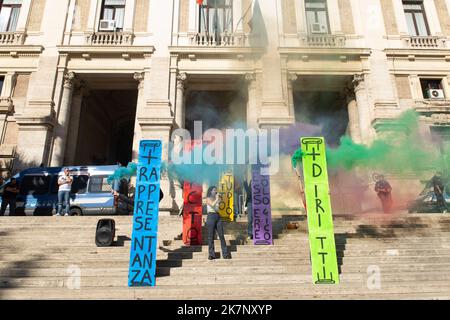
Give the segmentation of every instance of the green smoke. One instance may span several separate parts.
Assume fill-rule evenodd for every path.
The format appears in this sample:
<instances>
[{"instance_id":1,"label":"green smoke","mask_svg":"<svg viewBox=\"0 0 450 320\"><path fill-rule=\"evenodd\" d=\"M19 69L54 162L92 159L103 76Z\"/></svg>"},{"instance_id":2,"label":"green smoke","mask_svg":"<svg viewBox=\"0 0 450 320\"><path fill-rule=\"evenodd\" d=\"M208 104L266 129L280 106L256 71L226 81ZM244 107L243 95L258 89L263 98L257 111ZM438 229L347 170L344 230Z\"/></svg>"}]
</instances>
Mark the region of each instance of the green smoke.
<instances>
[{"instance_id":1,"label":"green smoke","mask_svg":"<svg viewBox=\"0 0 450 320\"><path fill-rule=\"evenodd\" d=\"M371 146L367 146L353 142L350 137L346 136L342 137L338 148L327 150L327 161L330 168L343 169L349 170L357 167L367 169L380 169L386 171L400 173L416 173L427 170L439 170L446 171L450 166L449 160L450 158L449 154L439 154L437 151L430 147L430 143L426 141L420 136L418 115L413 111L407 111L398 118L385 123L385 130L380 133L381 137L375 140ZM292 157L294 167L301 158L302 152L299 148Z\"/></svg>"},{"instance_id":2,"label":"green smoke","mask_svg":"<svg viewBox=\"0 0 450 320\"><path fill-rule=\"evenodd\" d=\"M136 176L137 170L137 164L132 162L131 162L126 166L128 167L121 167L116 170L115 171L112 175L107 178L107 181L110 185L113 181L117 180L118 181L124 178L130 179L132 176Z\"/></svg>"}]
</instances>

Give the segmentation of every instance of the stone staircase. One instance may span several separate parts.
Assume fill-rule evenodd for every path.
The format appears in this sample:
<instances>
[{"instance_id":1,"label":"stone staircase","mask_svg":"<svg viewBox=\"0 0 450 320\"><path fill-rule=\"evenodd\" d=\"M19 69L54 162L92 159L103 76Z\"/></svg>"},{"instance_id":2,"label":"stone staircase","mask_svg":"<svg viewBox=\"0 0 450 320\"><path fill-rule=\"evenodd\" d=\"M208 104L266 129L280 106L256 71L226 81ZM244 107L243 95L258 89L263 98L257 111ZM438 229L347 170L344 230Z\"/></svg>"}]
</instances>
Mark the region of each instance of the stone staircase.
<instances>
[{"instance_id":1,"label":"stone staircase","mask_svg":"<svg viewBox=\"0 0 450 320\"><path fill-rule=\"evenodd\" d=\"M132 217L112 217L116 222L116 242L114 247L97 248L94 242L96 223L100 217L1 217L0 222L0 299L411 299L450 299L450 215L385 215L369 214L362 216L336 216L334 220L338 257L341 274L341 285L312 285L308 238L305 217L292 212L277 212L273 221L275 237L274 246L256 246L246 242L246 223L244 219L225 225L226 238L233 256L232 260L207 260L206 240L203 246L185 247L180 239L182 218L161 215L159 225L157 264L157 286L153 288L128 288L127 283ZM285 226L288 221L297 221L300 227L295 230L286 230ZM216 251L220 250L219 240L216 240Z\"/></svg>"}]
</instances>

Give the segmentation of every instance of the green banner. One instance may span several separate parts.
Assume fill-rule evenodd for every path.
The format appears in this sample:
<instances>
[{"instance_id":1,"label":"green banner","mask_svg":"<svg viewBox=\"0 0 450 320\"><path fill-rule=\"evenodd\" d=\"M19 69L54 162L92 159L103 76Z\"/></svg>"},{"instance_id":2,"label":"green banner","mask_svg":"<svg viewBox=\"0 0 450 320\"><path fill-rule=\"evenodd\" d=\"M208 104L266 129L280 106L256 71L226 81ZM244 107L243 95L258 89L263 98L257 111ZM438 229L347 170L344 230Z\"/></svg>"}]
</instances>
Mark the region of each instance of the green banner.
<instances>
[{"instance_id":1,"label":"green banner","mask_svg":"<svg viewBox=\"0 0 450 320\"><path fill-rule=\"evenodd\" d=\"M325 138L309 137L301 139L301 148L303 152L303 168L304 174L309 236L313 279L314 284L339 284L339 276L335 241L329 188L326 155Z\"/></svg>"}]
</instances>

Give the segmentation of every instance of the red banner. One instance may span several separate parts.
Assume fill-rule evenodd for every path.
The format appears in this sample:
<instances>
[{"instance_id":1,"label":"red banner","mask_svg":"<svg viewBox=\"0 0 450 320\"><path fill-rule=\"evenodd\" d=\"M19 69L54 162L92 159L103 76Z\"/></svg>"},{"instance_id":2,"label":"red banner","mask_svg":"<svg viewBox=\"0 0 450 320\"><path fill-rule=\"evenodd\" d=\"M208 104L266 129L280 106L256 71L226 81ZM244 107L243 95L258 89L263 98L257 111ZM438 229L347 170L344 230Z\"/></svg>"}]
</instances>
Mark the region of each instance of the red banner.
<instances>
[{"instance_id":1,"label":"red banner","mask_svg":"<svg viewBox=\"0 0 450 320\"><path fill-rule=\"evenodd\" d=\"M187 182L184 183L183 194L184 203L183 210L183 241L185 245L202 245L202 185L194 184Z\"/></svg>"}]
</instances>

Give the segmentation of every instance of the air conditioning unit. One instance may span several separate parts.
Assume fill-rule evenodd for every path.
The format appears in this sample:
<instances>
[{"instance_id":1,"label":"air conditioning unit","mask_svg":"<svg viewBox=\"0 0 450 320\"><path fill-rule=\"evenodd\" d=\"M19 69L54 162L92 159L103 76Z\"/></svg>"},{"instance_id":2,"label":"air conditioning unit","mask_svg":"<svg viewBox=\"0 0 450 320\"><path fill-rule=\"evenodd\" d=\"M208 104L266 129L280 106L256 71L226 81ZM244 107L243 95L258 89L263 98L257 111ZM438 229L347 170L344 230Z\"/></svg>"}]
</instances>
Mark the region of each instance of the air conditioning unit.
<instances>
[{"instance_id":1,"label":"air conditioning unit","mask_svg":"<svg viewBox=\"0 0 450 320\"><path fill-rule=\"evenodd\" d=\"M114 31L115 29L115 25L116 21L114 20L100 20L99 29L99 31Z\"/></svg>"},{"instance_id":2,"label":"air conditioning unit","mask_svg":"<svg viewBox=\"0 0 450 320\"><path fill-rule=\"evenodd\" d=\"M428 89L426 92L426 94L427 98L432 99L443 99L445 98L444 93L442 89Z\"/></svg>"},{"instance_id":3,"label":"air conditioning unit","mask_svg":"<svg viewBox=\"0 0 450 320\"><path fill-rule=\"evenodd\" d=\"M327 29L325 25L318 23L315 23L311 24L311 33L326 33L327 31Z\"/></svg>"}]
</instances>

